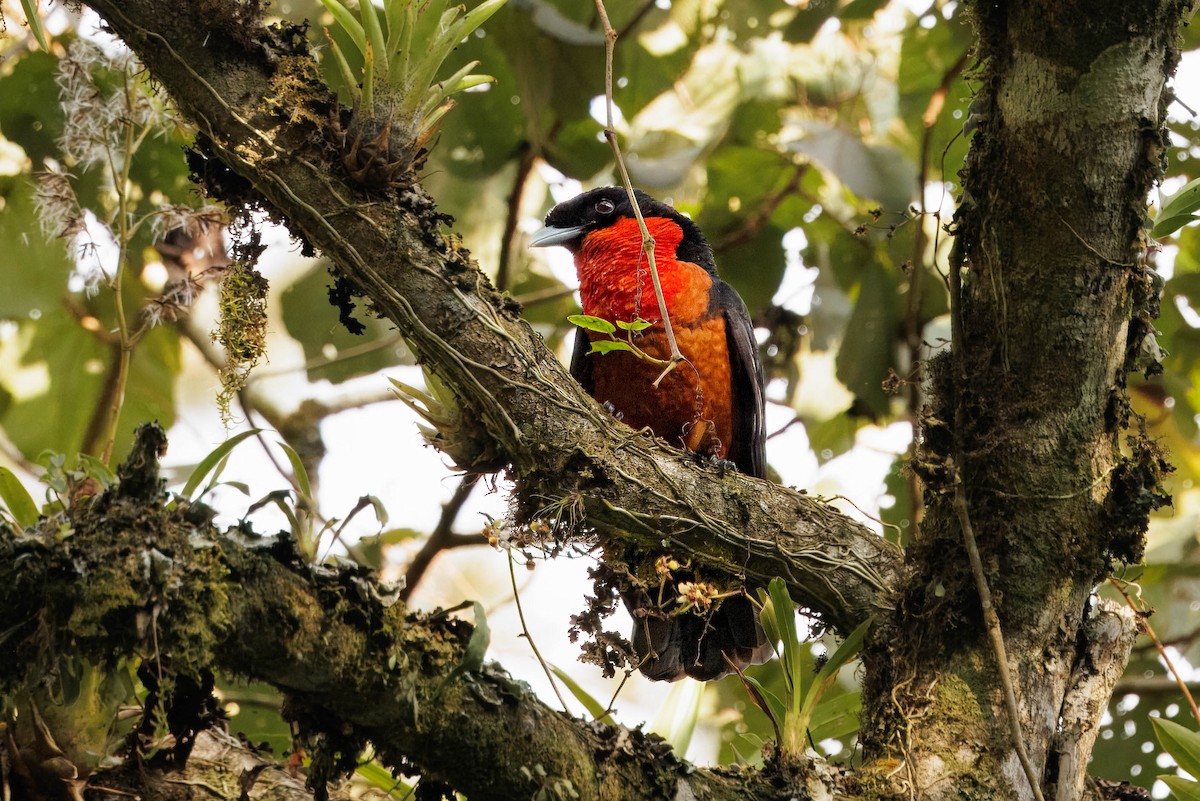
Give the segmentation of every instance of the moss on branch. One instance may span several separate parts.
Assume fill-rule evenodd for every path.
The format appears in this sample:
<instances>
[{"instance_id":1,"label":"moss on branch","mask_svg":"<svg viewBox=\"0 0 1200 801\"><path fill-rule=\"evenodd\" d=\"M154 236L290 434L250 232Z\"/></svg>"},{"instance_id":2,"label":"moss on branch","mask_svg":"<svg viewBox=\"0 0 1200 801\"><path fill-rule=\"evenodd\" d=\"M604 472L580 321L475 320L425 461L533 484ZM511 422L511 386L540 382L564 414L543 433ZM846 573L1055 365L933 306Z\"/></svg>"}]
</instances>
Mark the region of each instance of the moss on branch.
<instances>
[{"instance_id":1,"label":"moss on branch","mask_svg":"<svg viewBox=\"0 0 1200 801\"><path fill-rule=\"evenodd\" d=\"M127 658L151 659L176 675L198 676L207 671L268 682L287 693L290 713L312 731L334 738L343 749L369 741L386 764L413 767L475 798L528 798L547 782L570 788L582 799L674 798L680 792L713 799L771 797L769 781L760 774L698 770L675 758L662 740L646 733L571 718L540 703L526 687L493 664L452 677L464 660L472 626L445 613L414 613L393 602L394 588L379 585L364 569L311 567L301 561L289 537L258 537L243 527L221 533L208 526L209 510L162 495L154 458L163 443L158 427L143 426L134 468L124 469L125 483L15 537L0 540L0 604L19 625L4 643L13 657L0 663L0 693L8 699L40 682L65 657L105 667Z\"/></svg>"}]
</instances>

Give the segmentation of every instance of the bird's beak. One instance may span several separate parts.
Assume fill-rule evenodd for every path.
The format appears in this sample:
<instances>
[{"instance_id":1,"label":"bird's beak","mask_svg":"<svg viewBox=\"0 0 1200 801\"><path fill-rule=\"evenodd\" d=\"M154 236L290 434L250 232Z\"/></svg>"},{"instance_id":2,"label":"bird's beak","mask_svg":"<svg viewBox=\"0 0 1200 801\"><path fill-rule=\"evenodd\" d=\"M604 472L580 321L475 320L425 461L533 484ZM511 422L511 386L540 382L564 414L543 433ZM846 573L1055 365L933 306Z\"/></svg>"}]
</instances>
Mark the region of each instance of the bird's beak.
<instances>
[{"instance_id":1,"label":"bird's beak","mask_svg":"<svg viewBox=\"0 0 1200 801\"><path fill-rule=\"evenodd\" d=\"M544 247L558 245L565 245L579 237L584 233L587 227L582 225L568 228L561 228L549 226L544 227L534 233L529 243L529 247Z\"/></svg>"}]
</instances>

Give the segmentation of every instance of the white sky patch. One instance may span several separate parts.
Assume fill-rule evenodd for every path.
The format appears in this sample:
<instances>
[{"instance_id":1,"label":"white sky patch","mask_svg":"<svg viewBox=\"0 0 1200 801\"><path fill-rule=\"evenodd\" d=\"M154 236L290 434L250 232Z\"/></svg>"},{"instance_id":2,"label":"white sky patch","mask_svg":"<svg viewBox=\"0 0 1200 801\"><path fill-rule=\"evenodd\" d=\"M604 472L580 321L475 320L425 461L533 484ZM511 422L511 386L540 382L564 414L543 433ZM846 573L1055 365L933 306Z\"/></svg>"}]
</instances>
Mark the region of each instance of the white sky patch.
<instances>
[{"instance_id":1,"label":"white sky patch","mask_svg":"<svg viewBox=\"0 0 1200 801\"><path fill-rule=\"evenodd\" d=\"M572 254L565 248L556 246L533 249L539 253L541 262L546 265L553 277L567 287L578 287L578 278ZM540 177L547 185L553 201L556 204L572 198L583 191L583 186L580 181L568 178L544 162L539 162L537 168ZM522 223L522 230L530 235L542 227L542 219L528 219ZM579 302L577 294L575 302Z\"/></svg>"},{"instance_id":2,"label":"white sky patch","mask_svg":"<svg viewBox=\"0 0 1200 801\"><path fill-rule=\"evenodd\" d=\"M1168 110L1171 116L1177 119L1188 120L1194 119L1196 113L1200 113L1200 51L1190 50L1182 53L1176 75L1171 84L1176 97Z\"/></svg>"},{"instance_id":3,"label":"white sky patch","mask_svg":"<svg viewBox=\"0 0 1200 801\"><path fill-rule=\"evenodd\" d=\"M804 315L811 311L815 288L815 283L819 270L805 265L801 256L802 249L807 246L807 238L801 228L793 228L784 234L782 239L786 262L786 268L780 285L771 302L794 313Z\"/></svg>"},{"instance_id":4,"label":"white sky patch","mask_svg":"<svg viewBox=\"0 0 1200 801\"><path fill-rule=\"evenodd\" d=\"M956 207L956 202L953 183L935 181L926 183L924 190L924 208L927 214L936 214L942 222L948 222L952 217Z\"/></svg>"},{"instance_id":5,"label":"white sky patch","mask_svg":"<svg viewBox=\"0 0 1200 801\"><path fill-rule=\"evenodd\" d=\"M781 484L801 488L811 486L819 470L816 455L812 452L805 426L799 423L788 425L795 417L795 410L769 402L766 408L766 428L769 435L787 427L783 432L767 441L767 454L770 465L778 472Z\"/></svg>"},{"instance_id":6,"label":"white sky patch","mask_svg":"<svg viewBox=\"0 0 1200 801\"><path fill-rule=\"evenodd\" d=\"M589 111L591 117L602 126L607 126L607 113L606 100L605 96L601 95L592 98L590 102ZM619 106L615 101L614 95L613 114L613 125L618 131L627 129L626 122Z\"/></svg>"},{"instance_id":7,"label":"white sky patch","mask_svg":"<svg viewBox=\"0 0 1200 801\"><path fill-rule=\"evenodd\" d=\"M907 422L897 422L886 427L866 426L858 432L854 447L823 465L812 490L822 497L843 496L846 500L835 500L833 505L878 532L882 529L878 519L881 508L881 501L886 495L884 479L898 455L907 448L912 436L911 425Z\"/></svg>"},{"instance_id":8,"label":"white sky patch","mask_svg":"<svg viewBox=\"0 0 1200 801\"><path fill-rule=\"evenodd\" d=\"M101 281L110 280L115 275L120 249L110 229L99 220L90 209L84 209L85 230L74 238L72 244L74 250L75 270L68 280L68 289L73 292L82 292L86 290L92 295Z\"/></svg>"},{"instance_id":9,"label":"white sky patch","mask_svg":"<svg viewBox=\"0 0 1200 801\"><path fill-rule=\"evenodd\" d=\"M1178 294L1175 298L1175 304L1184 321L1192 328L1200 328L1200 314L1188 303L1186 298Z\"/></svg>"}]
</instances>

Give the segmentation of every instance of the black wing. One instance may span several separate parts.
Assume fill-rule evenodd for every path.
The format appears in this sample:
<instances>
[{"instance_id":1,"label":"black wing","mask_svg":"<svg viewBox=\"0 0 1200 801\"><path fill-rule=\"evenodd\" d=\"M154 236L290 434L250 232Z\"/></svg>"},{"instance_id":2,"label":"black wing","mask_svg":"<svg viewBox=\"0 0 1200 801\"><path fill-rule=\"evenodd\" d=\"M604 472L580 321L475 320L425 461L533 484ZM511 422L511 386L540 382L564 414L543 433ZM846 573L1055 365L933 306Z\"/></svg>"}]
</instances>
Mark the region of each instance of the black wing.
<instances>
[{"instance_id":1,"label":"black wing","mask_svg":"<svg viewBox=\"0 0 1200 801\"><path fill-rule=\"evenodd\" d=\"M724 282L717 280L717 303L725 317L727 342L731 371L732 395L732 419L731 448L726 456L745 474L764 479L766 474L765 439L765 403L763 371L749 314L743 301L733 288Z\"/></svg>"},{"instance_id":2,"label":"black wing","mask_svg":"<svg viewBox=\"0 0 1200 801\"><path fill-rule=\"evenodd\" d=\"M591 346L591 341L584 329L576 327L574 334L574 344L569 369L571 375L584 389L589 395L593 393L594 383L592 374L593 362L588 356Z\"/></svg>"}]
</instances>

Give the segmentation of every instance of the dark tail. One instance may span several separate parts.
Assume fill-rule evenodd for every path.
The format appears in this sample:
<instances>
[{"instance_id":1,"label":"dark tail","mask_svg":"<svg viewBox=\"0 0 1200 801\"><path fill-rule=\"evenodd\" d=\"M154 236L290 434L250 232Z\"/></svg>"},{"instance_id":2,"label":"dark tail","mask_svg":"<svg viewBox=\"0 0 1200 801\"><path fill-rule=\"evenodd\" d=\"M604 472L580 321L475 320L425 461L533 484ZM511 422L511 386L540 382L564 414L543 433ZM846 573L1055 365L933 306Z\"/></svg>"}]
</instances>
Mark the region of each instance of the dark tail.
<instances>
[{"instance_id":1,"label":"dark tail","mask_svg":"<svg viewBox=\"0 0 1200 801\"><path fill-rule=\"evenodd\" d=\"M660 605L655 604L645 590L637 589L624 592L623 600L634 621L632 644L640 660L639 669L649 679L659 681L675 681L686 676L702 681L718 680L734 671L725 656L740 669L767 661L774 652L758 620L757 610L747 597L739 595L723 599L708 614L674 613L674 598Z\"/></svg>"}]
</instances>

